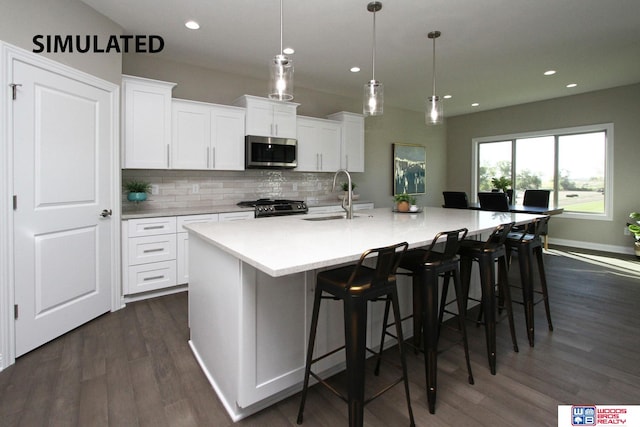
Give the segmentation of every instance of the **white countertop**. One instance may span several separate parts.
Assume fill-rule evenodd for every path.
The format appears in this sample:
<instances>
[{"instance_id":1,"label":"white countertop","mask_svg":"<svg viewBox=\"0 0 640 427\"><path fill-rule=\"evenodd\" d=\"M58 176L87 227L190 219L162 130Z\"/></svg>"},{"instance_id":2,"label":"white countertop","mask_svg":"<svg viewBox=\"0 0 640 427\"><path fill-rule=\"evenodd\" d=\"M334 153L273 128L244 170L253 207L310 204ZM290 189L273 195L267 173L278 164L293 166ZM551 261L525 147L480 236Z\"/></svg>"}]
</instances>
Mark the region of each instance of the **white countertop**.
<instances>
[{"instance_id":1,"label":"white countertop","mask_svg":"<svg viewBox=\"0 0 640 427\"><path fill-rule=\"evenodd\" d=\"M428 207L419 213L394 213L388 208L357 211L352 220L340 219L321 221L308 221L309 218L330 216L331 214L296 215L264 218L248 221L192 224L187 226L191 235L196 235L271 276L276 277L357 260L365 250L407 241L411 248L427 245L439 231L469 228L469 236L490 230L502 223L515 222L522 225L541 215L522 214Z\"/></svg>"}]
</instances>

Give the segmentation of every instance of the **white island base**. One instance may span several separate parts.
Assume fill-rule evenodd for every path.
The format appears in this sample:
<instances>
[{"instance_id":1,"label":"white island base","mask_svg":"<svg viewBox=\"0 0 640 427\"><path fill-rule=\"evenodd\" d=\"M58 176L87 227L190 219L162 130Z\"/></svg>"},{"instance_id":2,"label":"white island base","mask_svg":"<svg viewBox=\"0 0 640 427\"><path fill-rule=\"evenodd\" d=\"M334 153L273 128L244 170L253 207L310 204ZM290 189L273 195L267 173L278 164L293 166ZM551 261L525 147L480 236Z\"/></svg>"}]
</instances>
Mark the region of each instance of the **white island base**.
<instances>
[{"instance_id":1,"label":"white island base","mask_svg":"<svg viewBox=\"0 0 640 427\"><path fill-rule=\"evenodd\" d=\"M268 275L201 238L190 236L190 271L189 300L190 346L202 369L233 420L237 421L300 391L302 386L306 350L311 319L316 271L306 271L278 277ZM344 335L342 305L336 302L323 304L316 341L315 354L323 354L344 344ZM340 351L316 365L315 370L327 374L337 373L345 368L344 352ZM377 324L372 340L378 343L384 304L375 304L369 314L370 322ZM411 302L410 286L403 286L398 290L405 291L401 300L410 306ZM404 325L407 336L411 336L411 324ZM371 343L372 331L369 327L367 340Z\"/></svg>"},{"instance_id":2,"label":"white island base","mask_svg":"<svg viewBox=\"0 0 640 427\"><path fill-rule=\"evenodd\" d=\"M468 228L470 236L488 232L501 223L525 224L540 216L525 214L490 212L459 209L424 208L422 212L407 214L394 213L389 209L360 210L352 220L312 221L322 215L300 215L227 223L205 223L189 225L189 301L190 345L203 370L234 421L254 413L300 390L302 382L315 285L315 277L318 270L356 261L365 250L407 241L411 248L426 246L439 231ZM321 355L344 344L343 308L341 304L322 304L314 355ZM369 304L367 339L369 346L375 348L379 341L384 304ZM410 278L398 277L398 289L402 317L411 312L412 304ZM337 372L345 367L343 352L338 352L315 366L317 372ZM404 322L403 328L405 339L413 335L412 322ZM430 310L431 316L437 315L436 310Z\"/></svg>"}]
</instances>

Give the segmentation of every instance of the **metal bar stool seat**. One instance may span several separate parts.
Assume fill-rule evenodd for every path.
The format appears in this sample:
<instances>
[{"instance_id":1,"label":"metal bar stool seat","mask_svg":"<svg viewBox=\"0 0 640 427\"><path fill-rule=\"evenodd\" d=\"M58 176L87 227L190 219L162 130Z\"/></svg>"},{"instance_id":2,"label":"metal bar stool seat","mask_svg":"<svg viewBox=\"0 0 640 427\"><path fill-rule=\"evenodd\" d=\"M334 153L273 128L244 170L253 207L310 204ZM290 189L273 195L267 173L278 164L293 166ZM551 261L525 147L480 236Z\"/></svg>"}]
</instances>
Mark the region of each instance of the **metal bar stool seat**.
<instances>
[{"instance_id":1,"label":"metal bar stool seat","mask_svg":"<svg viewBox=\"0 0 640 427\"><path fill-rule=\"evenodd\" d=\"M498 279L497 283L500 301L504 300L504 305L506 309L514 351L518 353L518 346L515 331L511 298L508 280L507 261L505 243L506 238L514 223L500 225L494 229L486 241L466 239L461 242L458 252L461 258L461 273L464 290L464 307L467 307L472 265L473 260L478 262L480 274L481 288L481 311L480 316L484 316L485 337L487 345L487 353L491 374L496 375L496 322L495 318L496 284L494 267L496 262L498 263ZM444 309L443 303L440 310Z\"/></svg>"},{"instance_id":2,"label":"metal bar stool seat","mask_svg":"<svg viewBox=\"0 0 640 427\"><path fill-rule=\"evenodd\" d=\"M402 256L406 252L408 244L405 242L395 245L365 251L356 264L319 272L316 277L316 285L310 334L306 358L302 396L297 419L298 424L303 423L303 414L309 383L309 377L312 376L336 395L348 403L349 426L363 426L364 406L400 382L404 383L410 425L415 426L411 405L405 353L400 346L400 354L402 369L402 376L365 400L365 364L366 352L377 353L366 347L367 305L369 301L383 301L392 303L398 338L403 339L400 316L395 274ZM344 311L345 345L326 354L313 359L313 354L321 300L323 299L342 300ZM345 348L346 364L347 396L342 394L311 370L313 364ZM363 265L364 259L376 257L374 268Z\"/></svg>"},{"instance_id":3,"label":"metal bar stool seat","mask_svg":"<svg viewBox=\"0 0 640 427\"><path fill-rule=\"evenodd\" d=\"M543 300L544 303L548 326L549 331L553 331L553 327L550 312L549 300L543 258L543 243L540 236L547 230L548 222L550 217L546 216L535 220L521 231L509 233L505 242L507 249L507 261L511 262L511 253L515 250L518 254L518 260L520 272L523 301L514 301L514 302L523 304L525 309L525 319L529 344L532 348L534 344L534 306ZM534 254L537 262L540 284L540 291L534 288L533 260ZM534 299L534 294L539 294L543 297L536 301Z\"/></svg>"},{"instance_id":4,"label":"metal bar stool seat","mask_svg":"<svg viewBox=\"0 0 640 427\"><path fill-rule=\"evenodd\" d=\"M430 413L435 413L437 366L437 349L439 334L439 325L437 311L438 278L443 276L446 284L452 276L456 293L459 297L459 308L461 315L459 319L459 326L462 338L468 374L468 383L474 383L470 362L468 344L462 302L463 290L459 272L459 259L457 253L460 242L466 237L468 230L464 228L459 230L447 231L438 233L427 248L418 248L407 251L400 262L399 268L410 272L408 273L400 272L396 274L412 276L413 296L413 315L406 316L403 320L413 317L414 348L419 351L422 338L424 343L425 363L425 370L428 404ZM388 324L388 302L384 317L380 348L381 352L384 344L385 335L392 335L386 329L392 325ZM437 243L446 237L442 252L433 250ZM380 370L378 361L376 373Z\"/></svg>"}]
</instances>

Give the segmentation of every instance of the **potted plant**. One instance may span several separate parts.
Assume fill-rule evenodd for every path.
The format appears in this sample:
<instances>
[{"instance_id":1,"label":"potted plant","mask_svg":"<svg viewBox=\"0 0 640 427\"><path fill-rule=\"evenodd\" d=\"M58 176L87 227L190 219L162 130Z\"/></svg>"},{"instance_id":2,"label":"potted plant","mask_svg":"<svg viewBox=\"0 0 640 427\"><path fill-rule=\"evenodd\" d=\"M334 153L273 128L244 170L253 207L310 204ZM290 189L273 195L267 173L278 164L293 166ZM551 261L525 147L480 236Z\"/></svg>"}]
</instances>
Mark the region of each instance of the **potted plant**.
<instances>
[{"instance_id":1,"label":"potted plant","mask_svg":"<svg viewBox=\"0 0 640 427\"><path fill-rule=\"evenodd\" d=\"M513 195L513 190L509 188L512 186L512 182L510 178L503 176L498 178L491 178L491 182L494 188L500 190L505 193L506 193L510 204L512 203Z\"/></svg>"},{"instance_id":2,"label":"potted plant","mask_svg":"<svg viewBox=\"0 0 640 427\"><path fill-rule=\"evenodd\" d=\"M348 192L347 194L348 188L348 182L342 182L341 187L343 192L344 193L337 196L340 200L349 198L348 197ZM354 193L354 189L355 189L357 185L352 180L351 188L352 196L352 200L356 200L358 199L358 195Z\"/></svg>"},{"instance_id":3,"label":"potted plant","mask_svg":"<svg viewBox=\"0 0 640 427\"><path fill-rule=\"evenodd\" d=\"M634 248L636 257L640 258L640 212L632 212L629 216L630 222L627 223L628 230L633 234L635 239L634 244Z\"/></svg>"},{"instance_id":4,"label":"potted plant","mask_svg":"<svg viewBox=\"0 0 640 427\"><path fill-rule=\"evenodd\" d=\"M127 182L123 184L124 189L128 192L127 196L127 200L136 202L145 201L147 198L147 193L151 193L151 184L143 181L132 180Z\"/></svg>"},{"instance_id":5,"label":"potted plant","mask_svg":"<svg viewBox=\"0 0 640 427\"><path fill-rule=\"evenodd\" d=\"M402 193L394 196L397 211L402 212L409 212L411 205L415 205L416 199L412 196L406 193Z\"/></svg>"}]
</instances>

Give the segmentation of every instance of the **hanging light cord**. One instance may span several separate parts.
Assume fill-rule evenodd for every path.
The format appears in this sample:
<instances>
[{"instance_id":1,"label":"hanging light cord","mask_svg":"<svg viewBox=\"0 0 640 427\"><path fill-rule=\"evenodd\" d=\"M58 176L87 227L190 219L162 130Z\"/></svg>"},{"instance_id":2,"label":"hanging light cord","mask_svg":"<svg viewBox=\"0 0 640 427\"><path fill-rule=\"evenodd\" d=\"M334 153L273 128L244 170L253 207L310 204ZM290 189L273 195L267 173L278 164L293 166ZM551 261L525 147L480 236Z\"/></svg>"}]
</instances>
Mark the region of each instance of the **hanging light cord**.
<instances>
[{"instance_id":1,"label":"hanging light cord","mask_svg":"<svg viewBox=\"0 0 640 427\"><path fill-rule=\"evenodd\" d=\"M373 13L373 30L372 57L372 80L376 81L375 80L375 64L376 42L376 4L374 4L378 2L374 2Z\"/></svg>"},{"instance_id":2,"label":"hanging light cord","mask_svg":"<svg viewBox=\"0 0 640 427\"><path fill-rule=\"evenodd\" d=\"M280 46L281 48L280 55L283 55L283 0L280 0Z\"/></svg>"},{"instance_id":3,"label":"hanging light cord","mask_svg":"<svg viewBox=\"0 0 640 427\"><path fill-rule=\"evenodd\" d=\"M436 58L435 51L436 37L434 37L433 40L433 97L435 101L436 93Z\"/></svg>"}]
</instances>

